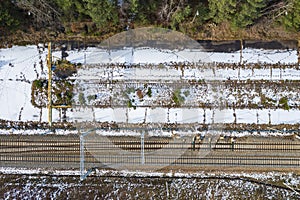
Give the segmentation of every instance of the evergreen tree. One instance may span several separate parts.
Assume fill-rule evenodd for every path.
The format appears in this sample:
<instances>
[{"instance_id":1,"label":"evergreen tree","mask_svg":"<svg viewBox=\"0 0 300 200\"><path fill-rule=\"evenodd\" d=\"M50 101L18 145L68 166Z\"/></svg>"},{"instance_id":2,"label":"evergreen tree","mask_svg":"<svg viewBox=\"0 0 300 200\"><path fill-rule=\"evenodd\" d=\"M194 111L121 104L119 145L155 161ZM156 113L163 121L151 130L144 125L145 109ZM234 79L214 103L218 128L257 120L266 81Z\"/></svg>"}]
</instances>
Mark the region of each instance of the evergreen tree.
<instances>
[{"instance_id":1,"label":"evergreen tree","mask_svg":"<svg viewBox=\"0 0 300 200\"><path fill-rule=\"evenodd\" d=\"M154 24L156 23L158 19L157 18L157 12L160 2L161 1L155 0L139 0L139 11L136 17L136 20L143 24Z\"/></svg>"},{"instance_id":2,"label":"evergreen tree","mask_svg":"<svg viewBox=\"0 0 300 200\"><path fill-rule=\"evenodd\" d=\"M0 30L10 30L18 27L20 23L18 19L17 10L17 9L12 3L8 1L3 1L5 2L1 2L0 7Z\"/></svg>"},{"instance_id":3,"label":"evergreen tree","mask_svg":"<svg viewBox=\"0 0 300 200\"><path fill-rule=\"evenodd\" d=\"M214 22L218 24L225 21L229 21L233 19L235 12L236 14L236 8L237 0L208 0L209 12L209 18Z\"/></svg>"},{"instance_id":4,"label":"evergreen tree","mask_svg":"<svg viewBox=\"0 0 300 200\"><path fill-rule=\"evenodd\" d=\"M232 22L233 26L236 27L243 28L253 24L255 20L261 17L261 9L265 7L266 6L265 1L266 0L242 0L237 6L237 12Z\"/></svg>"},{"instance_id":5,"label":"evergreen tree","mask_svg":"<svg viewBox=\"0 0 300 200\"><path fill-rule=\"evenodd\" d=\"M171 18L171 25L172 29L176 30L177 28L178 30L179 25L190 15L191 11L190 7L188 6L187 6L184 8L179 10L174 13L173 14Z\"/></svg>"},{"instance_id":6,"label":"evergreen tree","mask_svg":"<svg viewBox=\"0 0 300 200\"><path fill-rule=\"evenodd\" d=\"M133 16L137 15L139 11L139 1L137 0L129 0L130 6L130 14Z\"/></svg>"},{"instance_id":7,"label":"evergreen tree","mask_svg":"<svg viewBox=\"0 0 300 200\"><path fill-rule=\"evenodd\" d=\"M281 20L284 26L288 29L292 29L298 31L300 31L300 1L298 0L286 0L286 11L285 9L284 14L281 19Z\"/></svg>"},{"instance_id":8,"label":"evergreen tree","mask_svg":"<svg viewBox=\"0 0 300 200\"><path fill-rule=\"evenodd\" d=\"M118 17L118 11L114 1L108 0L84 0L85 4L86 14L90 16L93 21L98 27L102 27L102 28L110 25L112 26L117 24L119 20Z\"/></svg>"},{"instance_id":9,"label":"evergreen tree","mask_svg":"<svg viewBox=\"0 0 300 200\"><path fill-rule=\"evenodd\" d=\"M0 9L0 26L4 28L6 27L7 28L12 27L18 25L19 22L11 16L9 12L7 11L9 10L4 10Z\"/></svg>"},{"instance_id":10,"label":"evergreen tree","mask_svg":"<svg viewBox=\"0 0 300 200\"><path fill-rule=\"evenodd\" d=\"M83 1L81 0L55 0L57 5L60 9L62 12L62 17L64 21L77 21L81 19L82 15L84 16L85 15L85 11Z\"/></svg>"},{"instance_id":11,"label":"evergreen tree","mask_svg":"<svg viewBox=\"0 0 300 200\"><path fill-rule=\"evenodd\" d=\"M208 6L201 2L199 3L193 7L191 5L191 9L192 7L193 9L192 13L196 13L198 10L198 16L196 16L195 21L195 23L202 25L203 25L204 22L209 19L209 14L210 12Z\"/></svg>"}]
</instances>

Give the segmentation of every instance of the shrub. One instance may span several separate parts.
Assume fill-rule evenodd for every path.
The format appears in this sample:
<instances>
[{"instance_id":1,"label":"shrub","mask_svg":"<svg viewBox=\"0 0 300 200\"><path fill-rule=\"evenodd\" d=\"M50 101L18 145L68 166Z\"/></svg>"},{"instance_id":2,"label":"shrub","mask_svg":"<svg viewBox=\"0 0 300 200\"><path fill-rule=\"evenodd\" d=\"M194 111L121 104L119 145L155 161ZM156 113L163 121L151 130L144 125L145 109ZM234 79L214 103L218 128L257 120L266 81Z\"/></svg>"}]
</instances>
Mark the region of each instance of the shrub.
<instances>
[{"instance_id":1,"label":"shrub","mask_svg":"<svg viewBox=\"0 0 300 200\"><path fill-rule=\"evenodd\" d=\"M188 90L186 90L182 93L186 96L184 97L188 97L190 95L190 91Z\"/></svg>"},{"instance_id":2,"label":"shrub","mask_svg":"<svg viewBox=\"0 0 300 200\"><path fill-rule=\"evenodd\" d=\"M181 97L181 90L179 89L177 90L175 90L173 94L172 99L177 107L178 106L180 106L183 102L184 104L185 99L182 95Z\"/></svg>"},{"instance_id":3,"label":"shrub","mask_svg":"<svg viewBox=\"0 0 300 200\"><path fill-rule=\"evenodd\" d=\"M151 88L148 88L146 95L147 94L151 99L152 95L152 91Z\"/></svg>"},{"instance_id":4,"label":"shrub","mask_svg":"<svg viewBox=\"0 0 300 200\"><path fill-rule=\"evenodd\" d=\"M87 96L87 97L89 104L90 102L91 101L96 99L96 95L91 95Z\"/></svg>"},{"instance_id":5,"label":"shrub","mask_svg":"<svg viewBox=\"0 0 300 200\"><path fill-rule=\"evenodd\" d=\"M33 83L34 87L36 87L38 89L42 89L44 85L44 84L46 81L47 80L37 79L39 80L34 80Z\"/></svg>"},{"instance_id":6,"label":"shrub","mask_svg":"<svg viewBox=\"0 0 300 200\"><path fill-rule=\"evenodd\" d=\"M287 97L283 97L279 100L279 104L283 109L287 110L291 109L290 108L288 104L288 100Z\"/></svg>"},{"instance_id":7,"label":"shrub","mask_svg":"<svg viewBox=\"0 0 300 200\"><path fill-rule=\"evenodd\" d=\"M78 97L80 105L85 105L86 103L86 101L83 93L79 93L79 97Z\"/></svg>"}]
</instances>

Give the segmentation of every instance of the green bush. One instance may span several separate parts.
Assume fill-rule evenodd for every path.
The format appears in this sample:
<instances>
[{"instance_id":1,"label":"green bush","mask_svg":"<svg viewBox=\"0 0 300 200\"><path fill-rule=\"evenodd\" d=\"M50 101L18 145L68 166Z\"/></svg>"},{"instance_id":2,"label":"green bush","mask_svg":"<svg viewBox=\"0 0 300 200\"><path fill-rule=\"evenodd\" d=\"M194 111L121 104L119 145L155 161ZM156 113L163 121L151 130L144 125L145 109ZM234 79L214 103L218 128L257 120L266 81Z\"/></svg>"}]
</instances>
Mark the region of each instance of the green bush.
<instances>
[{"instance_id":1,"label":"green bush","mask_svg":"<svg viewBox=\"0 0 300 200\"><path fill-rule=\"evenodd\" d=\"M147 94L151 99L152 95L152 91L151 88L148 88L146 95Z\"/></svg>"},{"instance_id":2,"label":"green bush","mask_svg":"<svg viewBox=\"0 0 300 200\"><path fill-rule=\"evenodd\" d=\"M33 82L33 86L37 88L38 89L42 89L46 80L38 79L39 80L34 80Z\"/></svg>"},{"instance_id":3,"label":"green bush","mask_svg":"<svg viewBox=\"0 0 300 200\"><path fill-rule=\"evenodd\" d=\"M91 101L96 99L96 95L91 95L87 96L87 97L89 104L90 102Z\"/></svg>"},{"instance_id":4,"label":"green bush","mask_svg":"<svg viewBox=\"0 0 300 200\"><path fill-rule=\"evenodd\" d=\"M83 93L79 93L79 97L78 98L80 105L86 105L86 101Z\"/></svg>"},{"instance_id":5,"label":"green bush","mask_svg":"<svg viewBox=\"0 0 300 200\"><path fill-rule=\"evenodd\" d=\"M182 93L186 96L184 97L188 97L190 95L190 91L188 90L186 90Z\"/></svg>"},{"instance_id":6,"label":"green bush","mask_svg":"<svg viewBox=\"0 0 300 200\"><path fill-rule=\"evenodd\" d=\"M136 109L136 106L133 106L132 101L130 100L128 100L128 108L132 108Z\"/></svg>"},{"instance_id":7,"label":"green bush","mask_svg":"<svg viewBox=\"0 0 300 200\"><path fill-rule=\"evenodd\" d=\"M279 101L279 107L280 105L283 109L287 110L291 109L290 108L288 104L288 99L286 97L282 97Z\"/></svg>"},{"instance_id":8,"label":"green bush","mask_svg":"<svg viewBox=\"0 0 300 200\"><path fill-rule=\"evenodd\" d=\"M172 99L176 106L180 106L183 102L184 104L185 99L182 95L181 97L181 91L182 90L178 89L176 90L175 90L173 94Z\"/></svg>"}]
</instances>

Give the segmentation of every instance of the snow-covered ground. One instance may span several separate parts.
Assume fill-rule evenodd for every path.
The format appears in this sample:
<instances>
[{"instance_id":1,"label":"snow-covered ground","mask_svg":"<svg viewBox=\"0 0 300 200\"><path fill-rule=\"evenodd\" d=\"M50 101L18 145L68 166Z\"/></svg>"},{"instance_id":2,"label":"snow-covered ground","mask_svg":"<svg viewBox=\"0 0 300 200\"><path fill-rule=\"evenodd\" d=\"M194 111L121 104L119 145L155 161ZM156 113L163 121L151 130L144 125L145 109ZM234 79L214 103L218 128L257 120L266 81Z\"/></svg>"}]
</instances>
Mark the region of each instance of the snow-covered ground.
<instances>
[{"instance_id":1,"label":"snow-covered ground","mask_svg":"<svg viewBox=\"0 0 300 200\"><path fill-rule=\"evenodd\" d=\"M272 71L269 69L225 69L213 69L213 67L205 69L198 68L196 69L186 69L182 72L181 68L176 69L171 67L147 68L148 66L145 67L125 68L122 66L114 66L114 71L100 65L98 66L89 67L83 70L79 71L79 77L75 77L72 79L95 79L104 81L105 80L124 80L131 81L135 80L139 81L143 80L156 81L162 81L171 80L175 81L184 80L247 80L300 80L300 70L292 68L282 69L272 69Z\"/></svg>"},{"instance_id":2,"label":"snow-covered ground","mask_svg":"<svg viewBox=\"0 0 300 200\"><path fill-rule=\"evenodd\" d=\"M281 130L269 129L270 130L259 131L255 131L251 130L247 131L230 131L214 130L214 135L221 135L231 137L240 137L251 136L267 137L272 136L277 137L294 136L294 132L289 132L285 130ZM43 135L47 134L47 135L51 134L60 135L68 135L75 134L73 135L79 134L77 130L72 131L72 130L55 129L55 132L52 132L53 130L44 129L46 130L35 129L16 129L13 128L9 129L0 129L0 135ZM172 137L177 136L181 137L190 136L195 136L195 132L189 131L165 131L161 129L157 128L152 130L147 130L147 137ZM94 132L100 136L127 136L140 137L142 133L138 130L105 130L99 129ZM208 131L197 131L197 134L201 135L205 135L212 132L212 130ZM296 139L300 140L300 136L296 136ZM189 128L193 128L192 126ZM222 127L218 127L219 129Z\"/></svg>"},{"instance_id":3,"label":"snow-covered ground","mask_svg":"<svg viewBox=\"0 0 300 200\"><path fill-rule=\"evenodd\" d=\"M118 108L120 109L107 108L103 109L97 108L95 110L95 117L96 121L109 122L119 122L140 123L144 122L163 123L205 123L209 124L213 123L234 123L234 110L232 109L215 110L205 109L172 108L171 109L165 108L156 108L152 109L142 108ZM268 124L269 120L271 124L295 124L300 122L300 113L298 109L285 110L281 109L235 109L236 117L236 123L249 123Z\"/></svg>"},{"instance_id":4,"label":"snow-covered ground","mask_svg":"<svg viewBox=\"0 0 300 200\"><path fill-rule=\"evenodd\" d=\"M240 63L240 51L230 53L210 52L206 52L197 49L176 51L142 48L135 49L131 48L126 48L121 50L115 51L109 51L100 49L94 48L89 48L77 52L75 51L69 52L69 56L68 59L73 62L77 62L89 64L110 63L134 63L139 64L152 63L157 64L161 63L189 61L194 62L213 62L236 63ZM247 63L274 63L272 64L281 63L293 63L293 64L298 62L297 51L295 50L273 50L251 49L244 49L242 56L242 62Z\"/></svg>"},{"instance_id":5,"label":"snow-covered ground","mask_svg":"<svg viewBox=\"0 0 300 200\"><path fill-rule=\"evenodd\" d=\"M47 49L40 45L36 46L30 45L28 46L13 46L12 48L0 49L0 119L28 121L47 121L47 110L35 108L31 103L31 85L32 81L38 78L46 78L47 74L46 59ZM187 50L175 51L144 48L133 49L129 48L113 51L108 51L101 49L92 47L85 50L78 50L68 51L69 56L66 58L72 62L79 62L88 64L111 63L152 63L156 64L170 62L192 61L213 62L223 62L236 63L240 62L240 52L226 53L209 53L198 50ZM300 71L295 69L273 70L271 77L269 69L241 70L238 76L238 70L224 69L219 69L214 76L210 70L205 72L206 76L211 73L211 78L222 79L295 79L300 80ZM292 63L297 63L297 52L286 50L275 50L245 49L243 53L243 62ZM167 110L148 109L146 113L146 122L199 122L203 122L203 110L191 111L186 111L171 109L168 118L166 114ZM268 110L246 110L236 110L237 119L237 123L264 123L269 122L268 114ZM282 110L271 110L271 123L277 124L282 123L297 123L299 111L295 110L286 111ZM96 109L95 118L102 121L124 121L125 117L126 109L118 111L110 109ZM145 108L128 109L128 121L134 123L139 122L145 118ZM219 122L233 123L233 111L229 109L227 110L217 111L213 120ZM184 76L188 79L201 79L201 70L186 70ZM167 76L170 73L179 77L182 75L180 70L176 72L171 70L162 72L165 76L172 80L177 77ZM212 122L212 111L206 110L206 123ZM53 108L53 121L59 120L59 112ZM139 73L135 70L134 78L138 74L142 74L141 78L149 78L150 76L143 76L149 71ZM57 57L61 56L61 51L56 51L52 54ZM153 78L157 77L156 71L152 70ZM69 110L67 114L72 119L72 114ZM122 72L114 71L115 75ZM181 115L180 113L190 113ZM259 116L257 121L257 112Z\"/></svg>"},{"instance_id":6,"label":"snow-covered ground","mask_svg":"<svg viewBox=\"0 0 300 200\"><path fill-rule=\"evenodd\" d=\"M179 177L185 178L189 177L190 178L194 177L195 178L202 178L215 176L226 177L240 177L257 179L263 181L270 179L275 182L277 178L284 176L288 176L290 178L286 180L286 183L291 184L291 186L296 186L300 184L300 179L294 179L295 174L291 173L270 172L260 173L248 173L244 172L238 173L230 173L226 174L225 172L213 172L209 173L204 171L187 173L181 172L164 172L142 171L129 171L127 170L117 171L101 169L101 170L96 169L93 173L93 175L98 176L108 176L131 177L170 177L170 178L174 177L181 178ZM73 175L80 175L80 170L50 170L39 168L23 168L4 167L0 167L0 174L15 174L32 175L37 174L60 175L64 176Z\"/></svg>"},{"instance_id":7,"label":"snow-covered ground","mask_svg":"<svg viewBox=\"0 0 300 200\"><path fill-rule=\"evenodd\" d=\"M39 120L40 111L38 108L34 108L31 102L31 82L37 78L46 77L46 56L47 52L43 50L42 46L39 48L36 46L13 46L12 48L0 49L0 95L0 108L1 112L0 117L2 119L27 121L28 120ZM21 114L21 117L18 116Z\"/></svg>"},{"instance_id":8,"label":"snow-covered ground","mask_svg":"<svg viewBox=\"0 0 300 200\"><path fill-rule=\"evenodd\" d=\"M250 173L242 173L206 172L200 171L196 173L170 172L155 172L121 171L118 172L105 170L96 170L85 181L79 181L79 171L74 170L70 171L49 171L41 169L28 169L0 168L0 172L1 184L0 188L3 192L1 198L6 199L42 199L46 198L55 199L153 199L299 199L300 195L296 190L300 188L299 175L293 173L271 172L258 173L254 172Z\"/></svg>"}]
</instances>

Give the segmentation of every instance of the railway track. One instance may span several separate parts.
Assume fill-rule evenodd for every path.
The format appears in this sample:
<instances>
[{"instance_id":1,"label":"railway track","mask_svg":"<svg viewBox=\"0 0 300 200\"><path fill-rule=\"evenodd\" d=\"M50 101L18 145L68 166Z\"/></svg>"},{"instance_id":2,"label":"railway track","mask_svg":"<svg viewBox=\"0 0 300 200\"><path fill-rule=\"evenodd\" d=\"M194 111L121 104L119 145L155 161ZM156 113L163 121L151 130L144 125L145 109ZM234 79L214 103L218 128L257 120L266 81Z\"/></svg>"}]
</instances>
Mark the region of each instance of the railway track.
<instances>
[{"instance_id":1,"label":"railway track","mask_svg":"<svg viewBox=\"0 0 300 200\"><path fill-rule=\"evenodd\" d=\"M134 139L129 140L117 138L113 139L109 143L100 141L86 141L85 146L85 162L94 165L100 165L101 163L110 164L137 165L141 165L141 153L144 152L144 159L143 164L151 166L154 165L158 166L167 164L189 166L238 166L245 167L254 166L277 167L300 167L300 141L286 140L273 142L264 140L260 141L242 141L230 142L222 140L214 144L206 142L188 140L180 142L173 142L169 139L153 139L145 140L143 150L140 140ZM79 165L80 159L80 142L78 138L71 138L62 140L52 139L49 137L34 139L34 135L31 140L28 138L10 138L2 137L0 140L0 159L3 166L29 166L41 165L49 167L64 166L68 168L66 164L72 164L73 167ZM177 155L178 152L183 155ZM203 157L201 152L205 154Z\"/></svg>"},{"instance_id":2,"label":"railway track","mask_svg":"<svg viewBox=\"0 0 300 200\"><path fill-rule=\"evenodd\" d=\"M191 141L173 142L172 140L163 139L165 140L144 140L144 149L149 151L163 149L186 149L192 151L203 150L212 151L225 151L229 150L234 151L269 151L288 152L290 151L295 153L300 151L300 141L292 141L288 142L284 141L280 142L245 142L241 141L233 142L219 141L215 143L203 142L199 140L195 142ZM49 151L53 150L58 150L79 151L80 147L79 144L80 140L59 140L61 141L53 140L40 140L35 141L21 140L10 140L0 139L0 153L9 153L33 150ZM94 141L88 141L84 144L91 149L121 149L130 151L141 150L141 140L111 140L110 142Z\"/></svg>"},{"instance_id":3,"label":"railway track","mask_svg":"<svg viewBox=\"0 0 300 200\"><path fill-rule=\"evenodd\" d=\"M146 156L143 166L176 165L189 166L189 165L202 167L205 166L255 166L278 167L285 167L296 168L300 167L300 158L288 158L276 157L278 158L270 157L253 157L245 156L235 157L231 156L215 157L203 157L199 158L193 157L168 157ZM49 155L45 156L35 155L26 156L20 155L11 156L9 157L0 155L0 158L2 163L6 166L12 163L12 166L20 166L24 167L29 165L29 166L33 167L37 164L45 164L49 168L53 167L54 169L56 164L73 164L73 168L78 167L80 160L79 155ZM95 156L86 156L85 161L88 164L92 164L96 166L107 165L120 165L120 163L123 165L141 165L141 156L115 156L107 155L95 159Z\"/></svg>"}]
</instances>

